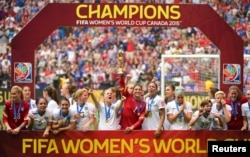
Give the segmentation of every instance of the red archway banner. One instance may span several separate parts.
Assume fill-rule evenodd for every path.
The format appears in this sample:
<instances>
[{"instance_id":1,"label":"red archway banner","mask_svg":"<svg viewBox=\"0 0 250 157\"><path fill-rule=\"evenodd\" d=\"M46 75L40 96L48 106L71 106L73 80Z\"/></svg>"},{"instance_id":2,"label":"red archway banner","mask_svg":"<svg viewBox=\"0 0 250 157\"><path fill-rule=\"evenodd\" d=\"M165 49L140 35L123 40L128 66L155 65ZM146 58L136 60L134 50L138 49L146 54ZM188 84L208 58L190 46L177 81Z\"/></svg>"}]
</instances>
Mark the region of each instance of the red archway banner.
<instances>
[{"instance_id":1,"label":"red archway banner","mask_svg":"<svg viewBox=\"0 0 250 157\"><path fill-rule=\"evenodd\" d=\"M230 65L237 65L237 81L232 83L237 84L243 90L243 50L244 48L243 41L236 33L209 5L183 4L130 4L82 4L77 3L73 4L53 3L49 3L15 36L11 43L12 53L12 65L11 69L12 76L11 80L13 85L26 85L34 89L35 82L34 75L35 68L34 61L34 51L46 37L48 37L53 30L60 26L111 26L122 27L126 26L141 27L197 27L221 50L220 59L220 72L220 90L227 91L231 82L223 82L223 69L226 68L223 64ZM34 94L35 91L31 93Z\"/></svg>"},{"instance_id":2,"label":"red archway banner","mask_svg":"<svg viewBox=\"0 0 250 157\"><path fill-rule=\"evenodd\" d=\"M1 156L6 157L12 156L39 157L83 157L89 156L94 157L98 157L102 156L109 157L128 157L132 156L141 157L147 156L148 157L160 157L164 156L179 157L207 157L208 149L207 150L208 141L243 141L250 142L250 131L164 131L160 139L154 139L153 135L154 131L134 131L130 134L126 134L122 131L91 131L87 132L75 131L70 131L56 135L52 135L48 138L42 138L43 132L35 131L36 132L24 131L20 132L19 135L14 135L8 134L4 131L0 131L1 142L0 147Z\"/></svg>"}]
</instances>

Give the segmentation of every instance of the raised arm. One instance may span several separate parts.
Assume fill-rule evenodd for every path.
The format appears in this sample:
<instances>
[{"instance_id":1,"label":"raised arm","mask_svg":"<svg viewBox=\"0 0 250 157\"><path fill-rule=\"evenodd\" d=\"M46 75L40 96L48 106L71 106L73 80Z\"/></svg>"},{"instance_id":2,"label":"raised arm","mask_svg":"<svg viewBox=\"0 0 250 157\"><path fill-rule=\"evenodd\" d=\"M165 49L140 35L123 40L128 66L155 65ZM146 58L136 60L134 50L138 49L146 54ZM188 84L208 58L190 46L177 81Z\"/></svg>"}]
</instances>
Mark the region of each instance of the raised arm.
<instances>
[{"instance_id":1,"label":"raised arm","mask_svg":"<svg viewBox=\"0 0 250 157\"><path fill-rule=\"evenodd\" d=\"M121 101L120 102L116 107L116 109L115 107L116 112L119 112L123 106L124 102L126 98L125 96L121 96Z\"/></svg>"},{"instance_id":2,"label":"raised arm","mask_svg":"<svg viewBox=\"0 0 250 157\"><path fill-rule=\"evenodd\" d=\"M228 111L226 102L223 98L221 101L222 107L222 109L224 113L225 119L227 123L231 120L231 111Z\"/></svg>"},{"instance_id":3,"label":"raised arm","mask_svg":"<svg viewBox=\"0 0 250 157\"><path fill-rule=\"evenodd\" d=\"M100 105L99 101L98 101L93 93L94 92L90 89L89 88L89 93L94 103L96 108L99 108L100 106Z\"/></svg>"}]
</instances>

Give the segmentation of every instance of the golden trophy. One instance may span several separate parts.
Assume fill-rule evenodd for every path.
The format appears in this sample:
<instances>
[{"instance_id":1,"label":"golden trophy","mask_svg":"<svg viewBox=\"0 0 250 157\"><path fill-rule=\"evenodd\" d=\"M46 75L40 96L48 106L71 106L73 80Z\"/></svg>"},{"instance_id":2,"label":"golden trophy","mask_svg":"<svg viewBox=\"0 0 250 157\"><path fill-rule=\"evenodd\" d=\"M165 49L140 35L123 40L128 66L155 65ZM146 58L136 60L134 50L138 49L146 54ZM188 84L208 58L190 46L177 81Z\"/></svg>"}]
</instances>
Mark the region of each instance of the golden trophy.
<instances>
[{"instance_id":1,"label":"golden trophy","mask_svg":"<svg viewBox=\"0 0 250 157\"><path fill-rule=\"evenodd\" d=\"M118 73L117 71L118 75L123 75L124 73L124 69L123 71L124 65L123 66L124 62L124 54L122 50L119 50L118 55Z\"/></svg>"}]
</instances>

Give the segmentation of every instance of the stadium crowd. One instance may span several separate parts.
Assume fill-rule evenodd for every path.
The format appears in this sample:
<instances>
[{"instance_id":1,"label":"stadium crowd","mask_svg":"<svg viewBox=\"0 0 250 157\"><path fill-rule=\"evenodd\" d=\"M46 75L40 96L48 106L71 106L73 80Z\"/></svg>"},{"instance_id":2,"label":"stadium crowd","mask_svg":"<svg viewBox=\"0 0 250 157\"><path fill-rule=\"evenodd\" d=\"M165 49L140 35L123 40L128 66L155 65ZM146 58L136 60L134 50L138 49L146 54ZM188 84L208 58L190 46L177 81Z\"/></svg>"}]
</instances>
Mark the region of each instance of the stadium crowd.
<instances>
[{"instance_id":1,"label":"stadium crowd","mask_svg":"<svg viewBox=\"0 0 250 157\"><path fill-rule=\"evenodd\" d=\"M138 27L59 27L51 33L51 35L35 50L36 56L36 87L41 89L51 84L58 88L62 87L65 83L76 84L78 88L89 86L91 83L93 89L105 88L114 85L117 81L117 60L116 58L118 51L123 51L125 55L125 71L133 76L131 81L136 82L141 82L144 90L150 79L154 77L160 78L161 66L160 60L162 54L172 55L177 54L219 54L219 50L216 47L201 31L196 28ZM10 79L11 49L9 45L14 36L48 3L151 3L171 3L171 1L165 0L81 0L77 1L63 0L2 0L0 3L1 7L0 12L0 42L1 46L0 57L0 87L5 88L10 88ZM188 90L205 91L204 82L210 79L214 84L218 84L218 73L217 68L218 60L214 59L198 60L184 59L167 59L164 67L167 80L181 80L181 85L190 84L197 84L198 88L193 88ZM208 4L223 17L228 24L241 36L245 43L244 54L250 54L250 17L249 2L246 0L239 0L235 1L229 0L180 0L180 3ZM246 75L250 65L249 58L245 58L245 67ZM250 85L250 79L245 75L245 83ZM198 64L203 61L206 64Z\"/></svg>"}]
</instances>

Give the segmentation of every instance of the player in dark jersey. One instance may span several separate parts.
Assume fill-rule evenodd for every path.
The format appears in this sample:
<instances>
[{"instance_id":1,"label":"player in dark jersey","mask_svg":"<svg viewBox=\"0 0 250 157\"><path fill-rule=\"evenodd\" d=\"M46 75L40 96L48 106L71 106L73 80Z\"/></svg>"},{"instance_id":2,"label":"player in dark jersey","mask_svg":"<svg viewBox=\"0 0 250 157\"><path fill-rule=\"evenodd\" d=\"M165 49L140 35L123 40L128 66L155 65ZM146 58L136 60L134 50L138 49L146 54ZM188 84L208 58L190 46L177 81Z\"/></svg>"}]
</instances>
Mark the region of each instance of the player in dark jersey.
<instances>
[{"instance_id":1,"label":"player in dark jersey","mask_svg":"<svg viewBox=\"0 0 250 157\"><path fill-rule=\"evenodd\" d=\"M23 100L22 89L21 87L17 86L13 86L11 89L10 96L11 98L5 102L3 113L3 122L6 127L6 129L7 133L16 134L18 134L20 131L21 130L25 129L28 121L29 104L25 101Z\"/></svg>"}]
</instances>

